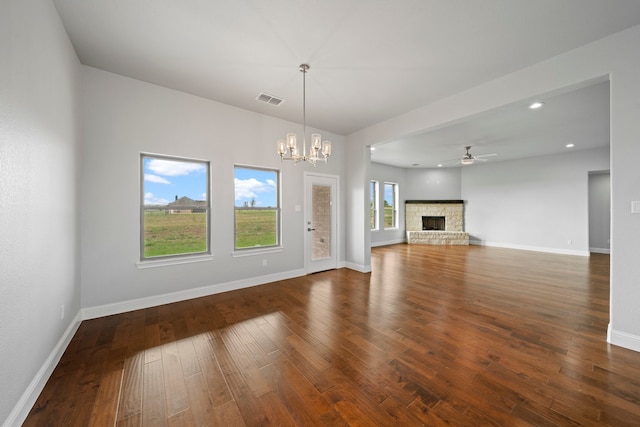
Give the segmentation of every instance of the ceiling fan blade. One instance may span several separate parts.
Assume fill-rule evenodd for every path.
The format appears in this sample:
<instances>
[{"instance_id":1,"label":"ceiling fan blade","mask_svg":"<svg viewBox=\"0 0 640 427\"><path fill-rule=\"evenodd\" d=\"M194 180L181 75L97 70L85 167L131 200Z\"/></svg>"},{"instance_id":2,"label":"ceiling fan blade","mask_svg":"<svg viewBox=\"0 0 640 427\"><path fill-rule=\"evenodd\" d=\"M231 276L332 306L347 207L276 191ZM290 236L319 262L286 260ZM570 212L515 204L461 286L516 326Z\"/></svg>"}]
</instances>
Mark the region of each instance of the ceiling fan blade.
<instances>
[{"instance_id":1,"label":"ceiling fan blade","mask_svg":"<svg viewBox=\"0 0 640 427\"><path fill-rule=\"evenodd\" d=\"M448 165L454 164L463 165L470 165L477 161L486 161L489 160L482 157L487 157L496 156L496 153L484 154L478 156L474 155L470 152L471 146L465 146L466 154L462 157L457 159L447 160L438 163L441 165Z\"/></svg>"},{"instance_id":2,"label":"ceiling fan blade","mask_svg":"<svg viewBox=\"0 0 640 427\"><path fill-rule=\"evenodd\" d=\"M437 163L445 165L448 164L453 164L458 163L462 160L459 158L455 159L451 159L439 162Z\"/></svg>"}]
</instances>

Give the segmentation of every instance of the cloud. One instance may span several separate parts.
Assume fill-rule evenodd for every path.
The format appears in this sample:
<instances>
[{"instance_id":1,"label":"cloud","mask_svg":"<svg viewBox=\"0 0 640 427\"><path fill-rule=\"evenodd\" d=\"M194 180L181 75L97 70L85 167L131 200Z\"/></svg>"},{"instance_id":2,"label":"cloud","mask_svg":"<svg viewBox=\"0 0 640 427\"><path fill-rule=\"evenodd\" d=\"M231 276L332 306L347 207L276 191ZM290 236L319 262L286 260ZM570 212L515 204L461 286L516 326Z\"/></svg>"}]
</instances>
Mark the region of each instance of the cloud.
<instances>
[{"instance_id":1,"label":"cloud","mask_svg":"<svg viewBox=\"0 0 640 427\"><path fill-rule=\"evenodd\" d=\"M149 182L161 184L171 184L171 182L166 179L156 175L150 174L144 174L144 181Z\"/></svg>"},{"instance_id":2,"label":"cloud","mask_svg":"<svg viewBox=\"0 0 640 427\"><path fill-rule=\"evenodd\" d=\"M192 173L201 173L206 171L205 165L200 163L187 162L183 161L176 161L160 159L152 159L147 163L146 168L158 175L165 176L181 176L188 175Z\"/></svg>"},{"instance_id":3,"label":"cloud","mask_svg":"<svg viewBox=\"0 0 640 427\"><path fill-rule=\"evenodd\" d=\"M165 205L169 203L169 201L165 199L160 197L156 197L153 193L147 191L144 195L144 205Z\"/></svg>"},{"instance_id":4,"label":"cloud","mask_svg":"<svg viewBox=\"0 0 640 427\"><path fill-rule=\"evenodd\" d=\"M275 187L275 182L272 180L267 180L267 182L262 182L254 178L243 180L235 178L234 180L235 184L235 200L252 199L257 199L260 193L268 193L274 191Z\"/></svg>"}]
</instances>

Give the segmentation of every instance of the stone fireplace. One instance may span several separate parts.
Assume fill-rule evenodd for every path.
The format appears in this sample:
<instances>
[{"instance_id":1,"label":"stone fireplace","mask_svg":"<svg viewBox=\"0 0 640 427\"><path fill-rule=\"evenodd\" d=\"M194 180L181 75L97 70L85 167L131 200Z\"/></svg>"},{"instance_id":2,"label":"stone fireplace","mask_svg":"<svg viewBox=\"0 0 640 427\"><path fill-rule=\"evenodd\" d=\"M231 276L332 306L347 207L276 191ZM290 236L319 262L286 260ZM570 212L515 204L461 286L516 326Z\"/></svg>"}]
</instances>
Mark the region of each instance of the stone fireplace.
<instances>
[{"instance_id":1,"label":"stone fireplace","mask_svg":"<svg viewBox=\"0 0 640 427\"><path fill-rule=\"evenodd\" d=\"M405 208L405 221L407 240L408 244L453 245L469 245L468 233L464 232L464 202L460 200L407 200Z\"/></svg>"}]
</instances>

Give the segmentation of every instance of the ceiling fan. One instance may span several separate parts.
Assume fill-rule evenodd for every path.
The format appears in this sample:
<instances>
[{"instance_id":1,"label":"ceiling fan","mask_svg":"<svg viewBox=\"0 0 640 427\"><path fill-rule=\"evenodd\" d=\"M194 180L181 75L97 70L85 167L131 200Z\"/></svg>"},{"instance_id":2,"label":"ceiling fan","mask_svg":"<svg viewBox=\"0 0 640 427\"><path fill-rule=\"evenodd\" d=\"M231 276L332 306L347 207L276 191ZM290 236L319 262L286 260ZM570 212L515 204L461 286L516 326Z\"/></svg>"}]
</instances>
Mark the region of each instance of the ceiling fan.
<instances>
[{"instance_id":1,"label":"ceiling fan","mask_svg":"<svg viewBox=\"0 0 640 427\"><path fill-rule=\"evenodd\" d=\"M488 157L497 155L495 153L491 154L487 154L479 155L475 156L470 153L471 146L465 146L466 152L466 154L460 159L460 163L464 165L470 165L474 163L476 161L488 161L483 157Z\"/></svg>"}]
</instances>

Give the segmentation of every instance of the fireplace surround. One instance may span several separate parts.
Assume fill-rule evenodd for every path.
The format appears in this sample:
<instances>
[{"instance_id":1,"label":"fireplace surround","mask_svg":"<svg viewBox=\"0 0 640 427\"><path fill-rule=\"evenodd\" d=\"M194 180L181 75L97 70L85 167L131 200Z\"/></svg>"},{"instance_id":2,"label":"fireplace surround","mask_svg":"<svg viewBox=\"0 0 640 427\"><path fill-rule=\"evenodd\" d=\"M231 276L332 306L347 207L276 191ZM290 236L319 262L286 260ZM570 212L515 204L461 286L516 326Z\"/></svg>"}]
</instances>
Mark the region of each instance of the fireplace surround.
<instances>
[{"instance_id":1,"label":"fireplace surround","mask_svg":"<svg viewBox=\"0 0 640 427\"><path fill-rule=\"evenodd\" d=\"M406 200L405 205L405 221L407 240L408 244L451 245L469 245L468 233L464 232L464 200Z\"/></svg>"}]
</instances>

